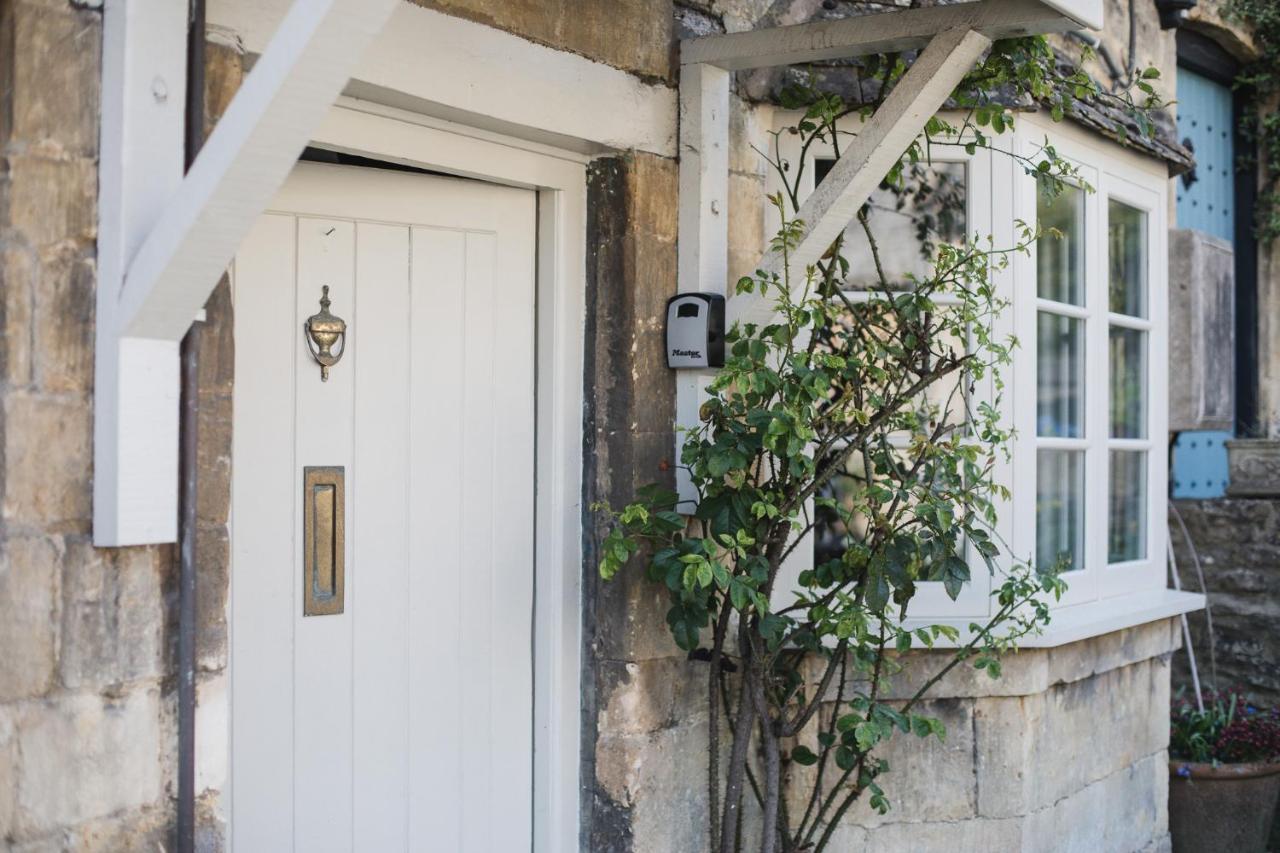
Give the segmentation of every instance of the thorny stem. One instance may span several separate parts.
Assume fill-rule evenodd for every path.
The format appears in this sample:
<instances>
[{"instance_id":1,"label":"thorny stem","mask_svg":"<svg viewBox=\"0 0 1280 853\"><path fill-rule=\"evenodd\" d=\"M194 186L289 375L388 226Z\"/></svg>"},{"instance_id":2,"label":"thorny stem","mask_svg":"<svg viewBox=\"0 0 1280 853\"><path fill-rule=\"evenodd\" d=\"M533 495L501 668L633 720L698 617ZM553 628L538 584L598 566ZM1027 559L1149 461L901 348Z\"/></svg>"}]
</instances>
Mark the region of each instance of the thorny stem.
<instances>
[{"instance_id":1,"label":"thorny stem","mask_svg":"<svg viewBox=\"0 0 1280 853\"><path fill-rule=\"evenodd\" d=\"M745 641L748 630L744 619L739 631L742 653L742 676L738 706L738 717L732 747L725 792L720 853L736 853L743 783L750 740L751 731L754 725L755 705L751 695L754 664L749 645Z\"/></svg>"},{"instance_id":2,"label":"thorny stem","mask_svg":"<svg viewBox=\"0 0 1280 853\"><path fill-rule=\"evenodd\" d=\"M709 814L719 815L719 719L720 703L717 696L725 636L732 610L730 603L726 601L721 606L721 612L715 626L708 679L709 721L708 782ZM710 831L710 849L715 850L719 848L720 825L715 819L709 821Z\"/></svg>"}]
</instances>

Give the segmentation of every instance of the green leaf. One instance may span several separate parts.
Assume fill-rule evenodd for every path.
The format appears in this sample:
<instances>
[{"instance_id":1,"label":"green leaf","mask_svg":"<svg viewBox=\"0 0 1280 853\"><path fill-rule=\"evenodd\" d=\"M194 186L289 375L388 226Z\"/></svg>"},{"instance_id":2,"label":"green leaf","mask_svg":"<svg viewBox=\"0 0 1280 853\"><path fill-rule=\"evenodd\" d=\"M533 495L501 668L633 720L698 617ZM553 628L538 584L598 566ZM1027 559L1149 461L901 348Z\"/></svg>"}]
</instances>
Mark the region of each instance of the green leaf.
<instances>
[{"instance_id":1,"label":"green leaf","mask_svg":"<svg viewBox=\"0 0 1280 853\"><path fill-rule=\"evenodd\" d=\"M970 572L967 562L953 554L947 558L944 565L943 580L945 590L948 596L953 600L957 598L964 585L970 578Z\"/></svg>"},{"instance_id":2,"label":"green leaf","mask_svg":"<svg viewBox=\"0 0 1280 853\"><path fill-rule=\"evenodd\" d=\"M881 739L882 735L878 726L869 721L864 721L855 728L854 733L859 750L866 752L876 745Z\"/></svg>"},{"instance_id":3,"label":"green leaf","mask_svg":"<svg viewBox=\"0 0 1280 853\"><path fill-rule=\"evenodd\" d=\"M802 745L797 745L791 752L791 758L797 763L804 766L813 766L818 760L818 756L810 749L806 746Z\"/></svg>"}]
</instances>

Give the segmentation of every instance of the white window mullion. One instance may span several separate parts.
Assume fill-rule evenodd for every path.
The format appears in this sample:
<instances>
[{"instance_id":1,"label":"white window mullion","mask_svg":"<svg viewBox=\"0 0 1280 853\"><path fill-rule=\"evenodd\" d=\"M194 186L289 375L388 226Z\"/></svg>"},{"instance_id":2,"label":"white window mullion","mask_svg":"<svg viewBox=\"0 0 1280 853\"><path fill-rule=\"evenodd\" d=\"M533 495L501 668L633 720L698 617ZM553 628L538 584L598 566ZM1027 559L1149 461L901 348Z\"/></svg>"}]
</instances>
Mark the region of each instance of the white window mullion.
<instances>
[{"instance_id":1,"label":"white window mullion","mask_svg":"<svg viewBox=\"0 0 1280 853\"><path fill-rule=\"evenodd\" d=\"M1098 188L1097 171L1091 181L1096 191L1088 194L1086 238L1088 311L1086 393L1088 417L1087 439L1089 443L1087 470L1087 533L1088 589L1081 594L1081 600L1094 600L1099 597L1100 579L1107 555L1108 503L1107 499L1108 453L1107 443L1110 394L1108 375L1108 304L1105 208Z\"/></svg>"}]
</instances>

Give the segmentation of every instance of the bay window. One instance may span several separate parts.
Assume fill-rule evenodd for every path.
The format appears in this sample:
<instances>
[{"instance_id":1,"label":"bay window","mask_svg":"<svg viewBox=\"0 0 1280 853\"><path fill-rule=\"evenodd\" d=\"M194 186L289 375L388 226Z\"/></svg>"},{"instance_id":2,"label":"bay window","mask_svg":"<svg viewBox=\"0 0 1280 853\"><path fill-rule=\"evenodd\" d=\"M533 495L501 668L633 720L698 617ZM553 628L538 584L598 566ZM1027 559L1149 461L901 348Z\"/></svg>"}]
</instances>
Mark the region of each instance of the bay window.
<instances>
[{"instance_id":1,"label":"bay window","mask_svg":"<svg viewBox=\"0 0 1280 853\"><path fill-rule=\"evenodd\" d=\"M1011 460L996 472L1012 496L1000 509L997 534L1018 559L1063 570L1068 588L1043 644L1053 644L1193 608L1196 602L1165 590L1167 336L1165 237L1168 178L1165 165L1075 128L1023 114L1016 131L997 138L995 147L1035 157L1047 140L1077 168L1078 182L1052 196L1023 165L1004 153L940 145L899 190L880 189L870 200L869 212L889 279L905 281L928 271L931 252L937 242L991 237L996 248L1015 245L1021 222L1041 230L1032 247L994 275L998 291L1010 305L997 319L995 333L1018 338L1012 365L1005 369L1001 414L1014 431ZM908 616L963 625L988 613L991 578L980 560L970 560L972 580L955 602L935 583L922 584ZM851 270L845 294L865 298L875 275L860 227L848 230L845 251ZM796 549L804 562L839 548L850 535L834 517L818 523L812 548ZM801 194L806 195L834 161L832 152L813 145ZM801 156L793 136L784 133L777 138L784 160ZM995 399L991 386L971 391L979 398ZM796 118L782 113L776 126L784 128Z\"/></svg>"}]
</instances>

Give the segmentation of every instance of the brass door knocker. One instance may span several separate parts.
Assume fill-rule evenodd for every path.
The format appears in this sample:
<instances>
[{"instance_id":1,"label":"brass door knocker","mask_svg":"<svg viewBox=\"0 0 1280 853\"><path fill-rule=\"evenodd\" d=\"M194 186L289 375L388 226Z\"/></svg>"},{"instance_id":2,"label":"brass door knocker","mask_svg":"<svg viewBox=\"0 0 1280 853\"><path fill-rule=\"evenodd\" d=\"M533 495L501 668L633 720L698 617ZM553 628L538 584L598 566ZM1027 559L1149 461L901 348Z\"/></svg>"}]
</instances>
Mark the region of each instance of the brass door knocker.
<instances>
[{"instance_id":1,"label":"brass door knocker","mask_svg":"<svg viewBox=\"0 0 1280 853\"><path fill-rule=\"evenodd\" d=\"M320 364L322 381L327 381L330 368L338 363L345 352L346 322L329 311L331 302L328 297L329 287L324 285L320 302L321 310L307 319L304 325L308 347L315 361ZM332 348L341 341L342 346L335 354Z\"/></svg>"}]
</instances>

